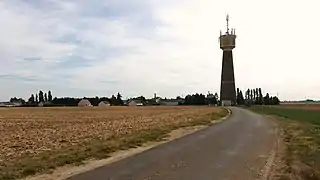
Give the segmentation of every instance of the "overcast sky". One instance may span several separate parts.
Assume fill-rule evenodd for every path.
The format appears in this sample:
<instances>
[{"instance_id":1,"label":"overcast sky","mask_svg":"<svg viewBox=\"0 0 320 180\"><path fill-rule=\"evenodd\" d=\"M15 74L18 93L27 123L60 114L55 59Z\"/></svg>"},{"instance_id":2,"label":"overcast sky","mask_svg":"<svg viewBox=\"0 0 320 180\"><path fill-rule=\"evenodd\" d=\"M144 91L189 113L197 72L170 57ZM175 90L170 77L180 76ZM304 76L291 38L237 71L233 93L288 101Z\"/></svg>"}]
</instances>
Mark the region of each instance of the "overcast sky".
<instances>
[{"instance_id":1,"label":"overcast sky","mask_svg":"<svg viewBox=\"0 0 320 180\"><path fill-rule=\"evenodd\" d=\"M51 90L54 96L108 96L120 92L126 97L141 95L152 98L154 91L160 96L174 97L191 93L212 91L219 93L222 56L218 40L220 30L225 30L225 15L230 13L230 25L236 29L237 43L234 52L234 62L236 86L242 89L259 87L273 95L279 94L280 99L289 100L309 98L320 99L320 60L319 56L320 28L319 18L320 14L318 0L291 1L287 0L271 0L267 1L253 0L230 0L226 1L216 0L62 0L1 0L0 5L0 100L7 100L13 96L26 98L41 89L45 91Z\"/></svg>"}]
</instances>

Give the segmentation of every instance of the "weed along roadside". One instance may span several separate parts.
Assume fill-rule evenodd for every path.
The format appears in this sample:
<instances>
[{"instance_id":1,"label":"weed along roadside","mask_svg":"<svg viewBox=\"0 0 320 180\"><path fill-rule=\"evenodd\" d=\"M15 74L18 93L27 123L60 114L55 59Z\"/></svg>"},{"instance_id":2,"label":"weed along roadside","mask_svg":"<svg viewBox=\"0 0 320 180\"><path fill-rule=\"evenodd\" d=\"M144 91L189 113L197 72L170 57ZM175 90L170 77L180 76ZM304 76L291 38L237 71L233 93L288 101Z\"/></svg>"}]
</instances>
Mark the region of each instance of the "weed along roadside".
<instances>
[{"instance_id":1,"label":"weed along roadside","mask_svg":"<svg viewBox=\"0 0 320 180\"><path fill-rule=\"evenodd\" d=\"M41 180L50 179L64 179L69 176L89 170L93 168L107 164L117 160L137 153L156 145L182 136L208 126L219 121L229 113L227 109L208 107L185 107L187 108L166 109L162 112L153 112L155 109L147 110L133 110L143 114L134 114L134 119L129 119L135 123L144 123L146 128L134 129L134 123L130 129L122 129L123 133L118 133L102 139L99 133L88 141L81 141L75 145L52 150L43 151L35 154L26 153L12 160L1 157L0 166L0 180L15 179L37 179ZM46 114L51 113L49 109L46 109ZM156 115L148 114L150 110ZM56 178L51 177L56 174L58 174ZM101 118L101 113L96 116ZM156 118L161 117L160 121ZM68 127L59 127L63 129ZM123 118L123 114L119 116ZM80 123L78 119L76 122ZM115 158L112 156L119 156ZM165 117L170 119L164 119ZM29 122L33 124L35 122ZM130 124L132 122L126 122ZM90 168L90 162L92 166Z\"/></svg>"},{"instance_id":2,"label":"weed along roadside","mask_svg":"<svg viewBox=\"0 0 320 180\"><path fill-rule=\"evenodd\" d=\"M266 115L275 121L281 129L283 135L282 139L284 147L281 153L280 151L278 162L274 166L275 172L275 176L281 179L290 179L294 180L297 179L316 180L320 179L320 111L294 108L296 109L277 107L253 107L249 109L255 112Z\"/></svg>"}]
</instances>

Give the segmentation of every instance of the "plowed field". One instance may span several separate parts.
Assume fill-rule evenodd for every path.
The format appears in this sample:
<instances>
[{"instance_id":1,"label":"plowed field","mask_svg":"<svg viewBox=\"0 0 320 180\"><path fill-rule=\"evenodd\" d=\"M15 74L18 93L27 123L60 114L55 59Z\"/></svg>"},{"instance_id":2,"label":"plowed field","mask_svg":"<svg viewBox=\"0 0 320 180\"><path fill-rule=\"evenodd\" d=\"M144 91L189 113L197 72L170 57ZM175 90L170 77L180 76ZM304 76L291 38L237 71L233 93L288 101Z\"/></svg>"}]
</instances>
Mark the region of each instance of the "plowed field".
<instances>
[{"instance_id":1,"label":"plowed field","mask_svg":"<svg viewBox=\"0 0 320 180\"><path fill-rule=\"evenodd\" d=\"M96 107L80 108L76 107L72 108L67 107L53 108L0 108L0 171L6 174L0 174L0 178L15 177L20 177L33 174L44 169L52 168L60 165L82 161L94 155L101 154L100 150L105 154L114 150L126 148L127 147L121 147L130 141L131 145L134 137L140 137L139 141L133 141L136 145L148 140L153 140L165 132L184 126L188 126L207 123L214 118L219 118L226 114L225 110L212 107L177 107L112 107L102 108ZM36 162L34 168L25 170L23 167L29 166L23 164L30 161ZM59 153L64 155L63 157L68 159L62 162L58 162L62 157L58 157ZM40 163L51 162L50 167L44 167ZM122 144L115 146L114 143L121 139ZM156 135L152 132L159 132ZM76 153L77 157L73 157Z\"/></svg>"},{"instance_id":2,"label":"plowed field","mask_svg":"<svg viewBox=\"0 0 320 180\"><path fill-rule=\"evenodd\" d=\"M281 107L288 108L299 109L314 110L320 111L320 103L289 103L285 104L282 104Z\"/></svg>"}]
</instances>

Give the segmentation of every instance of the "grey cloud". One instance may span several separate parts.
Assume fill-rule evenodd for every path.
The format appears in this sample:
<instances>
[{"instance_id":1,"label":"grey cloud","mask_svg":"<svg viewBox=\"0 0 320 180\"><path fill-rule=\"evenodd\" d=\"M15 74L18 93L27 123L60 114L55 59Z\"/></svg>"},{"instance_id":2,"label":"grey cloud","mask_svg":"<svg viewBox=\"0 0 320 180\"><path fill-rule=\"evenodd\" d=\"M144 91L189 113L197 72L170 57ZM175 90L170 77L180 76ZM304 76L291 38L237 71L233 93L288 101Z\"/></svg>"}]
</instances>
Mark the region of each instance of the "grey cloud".
<instances>
[{"instance_id":1,"label":"grey cloud","mask_svg":"<svg viewBox=\"0 0 320 180\"><path fill-rule=\"evenodd\" d=\"M7 79L22 81L27 82L38 82L45 81L44 79L36 76L22 76L14 74L0 74L0 78Z\"/></svg>"},{"instance_id":2,"label":"grey cloud","mask_svg":"<svg viewBox=\"0 0 320 180\"><path fill-rule=\"evenodd\" d=\"M23 60L28 61L39 61L44 60L40 57L26 57L24 58L23 59Z\"/></svg>"}]
</instances>

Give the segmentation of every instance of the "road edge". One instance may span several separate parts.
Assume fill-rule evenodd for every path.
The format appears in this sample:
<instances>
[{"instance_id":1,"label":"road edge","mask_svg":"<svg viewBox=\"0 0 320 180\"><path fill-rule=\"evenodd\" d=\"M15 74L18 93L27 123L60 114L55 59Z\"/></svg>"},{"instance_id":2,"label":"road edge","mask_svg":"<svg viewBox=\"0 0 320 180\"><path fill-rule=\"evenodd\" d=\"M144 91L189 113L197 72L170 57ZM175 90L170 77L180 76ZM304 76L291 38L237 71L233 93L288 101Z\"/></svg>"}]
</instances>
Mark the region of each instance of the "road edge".
<instances>
[{"instance_id":1,"label":"road edge","mask_svg":"<svg viewBox=\"0 0 320 180\"><path fill-rule=\"evenodd\" d=\"M275 161L278 149L279 149L280 141L280 140L278 136L277 138L274 144L272 149L269 154L268 158L267 158L265 166L263 167L261 171L262 171L260 180L269 180L270 176L271 176L271 172L274 166ZM279 136L279 131L280 130L276 129L276 134ZM279 127L275 127L277 128Z\"/></svg>"},{"instance_id":2,"label":"road edge","mask_svg":"<svg viewBox=\"0 0 320 180\"><path fill-rule=\"evenodd\" d=\"M257 179L262 180L268 180L272 177L272 173L274 170L275 163L277 159L277 155L278 155L281 144L282 138L281 140L282 134L282 130L281 128L275 120L269 116L264 114L260 114L250 110L251 109L246 109L254 113L261 115L265 117L272 122L275 128L275 130L276 138L272 148L269 153L269 155L265 163L265 164L260 171L259 178Z\"/></svg>"},{"instance_id":3,"label":"road edge","mask_svg":"<svg viewBox=\"0 0 320 180\"><path fill-rule=\"evenodd\" d=\"M232 113L231 109L226 107L221 107L229 112L227 115L221 118L211 121L211 124L207 125L200 125L188 127L181 128L171 131L166 139L162 141L156 142L148 142L143 144L142 146L125 150L121 150L110 154L110 157L104 159L96 160L91 160L85 161L83 165L76 166L74 165L66 165L59 167L55 169L49 174L40 174L32 176L27 177L20 180L66 180L66 179L79 174L84 173L109 164L114 163L121 160L138 154L161 145L175 140L181 138L185 136L199 131L209 127L213 125L218 124L222 122L230 117ZM179 133L175 133L178 131L183 131Z\"/></svg>"}]
</instances>

